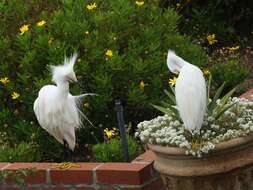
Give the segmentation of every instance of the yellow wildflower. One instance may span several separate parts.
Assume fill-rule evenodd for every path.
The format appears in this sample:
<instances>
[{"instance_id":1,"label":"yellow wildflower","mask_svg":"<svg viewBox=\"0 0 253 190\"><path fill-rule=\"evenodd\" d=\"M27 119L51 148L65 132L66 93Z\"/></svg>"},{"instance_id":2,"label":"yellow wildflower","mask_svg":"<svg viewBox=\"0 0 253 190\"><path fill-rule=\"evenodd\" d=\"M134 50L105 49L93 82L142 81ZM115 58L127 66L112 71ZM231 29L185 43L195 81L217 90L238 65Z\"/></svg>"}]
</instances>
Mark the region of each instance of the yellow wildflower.
<instances>
[{"instance_id":1,"label":"yellow wildflower","mask_svg":"<svg viewBox=\"0 0 253 190\"><path fill-rule=\"evenodd\" d=\"M169 79L168 83L173 86L177 85L176 84L176 82L177 78L175 76L173 79Z\"/></svg>"},{"instance_id":2,"label":"yellow wildflower","mask_svg":"<svg viewBox=\"0 0 253 190\"><path fill-rule=\"evenodd\" d=\"M19 29L21 33L20 34L22 35L29 30L29 28L30 24L26 24L26 25L21 26Z\"/></svg>"},{"instance_id":3,"label":"yellow wildflower","mask_svg":"<svg viewBox=\"0 0 253 190\"><path fill-rule=\"evenodd\" d=\"M20 96L20 94L16 92L13 92L11 95L13 100L18 99Z\"/></svg>"},{"instance_id":4,"label":"yellow wildflower","mask_svg":"<svg viewBox=\"0 0 253 190\"><path fill-rule=\"evenodd\" d=\"M90 106L88 102L87 102L82 105L86 108L89 108Z\"/></svg>"},{"instance_id":5,"label":"yellow wildflower","mask_svg":"<svg viewBox=\"0 0 253 190\"><path fill-rule=\"evenodd\" d=\"M107 49L105 53L106 56L109 57L113 57L113 51L111 49Z\"/></svg>"},{"instance_id":6,"label":"yellow wildflower","mask_svg":"<svg viewBox=\"0 0 253 190\"><path fill-rule=\"evenodd\" d=\"M96 9L97 6L96 3L92 3L90 4L89 4L85 7L90 11L91 11L95 9Z\"/></svg>"},{"instance_id":7,"label":"yellow wildflower","mask_svg":"<svg viewBox=\"0 0 253 190\"><path fill-rule=\"evenodd\" d=\"M48 41L48 44L51 45L54 39L53 37L50 37Z\"/></svg>"},{"instance_id":8,"label":"yellow wildflower","mask_svg":"<svg viewBox=\"0 0 253 190\"><path fill-rule=\"evenodd\" d=\"M217 43L216 36L215 34L211 34L207 36L207 40L209 44L209 45L213 45L213 44Z\"/></svg>"},{"instance_id":9,"label":"yellow wildflower","mask_svg":"<svg viewBox=\"0 0 253 190\"><path fill-rule=\"evenodd\" d=\"M179 8L181 7L181 4L180 3L176 3L176 7Z\"/></svg>"},{"instance_id":10,"label":"yellow wildflower","mask_svg":"<svg viewBox=\"0 0 253 190\"><path fill-rule=\"evenodd\" d=\"M139 6L143 6L144 5L144 1L135 1L136 5Z\"/></svg>"},{"instance_id":11,"label":"yellow wildflower","mask_svg":"<svg viewBox=\"0 0 253 190\"><path fill-rule=\"evenodd\" d=\"M6 85L10 82L9 81L8 77L3 77L5 78L0 78L0 82L4 85Z\"/></svg>"},{"instance_id":12,"label":"yellow wildflower","mask_svg":"<svg viewBox=\"0 0 253 190\"><path fill-rule=\"evenodd\" d=\"M38 24L35 24L39 27L41 27L45 25L46 23L46 21L44 20L42 20L36 23Z\"/></svg>"},{"instance_id":13,"label":"yellow wildflower","mask_svg":"<svg viewBox=\"0 0 253 190\"><path fill-rule=\"evenodd\" d=\"M88 35L89 35L89 31L86 31L85 34Z\"/></svg>"},{"instance_id":14,"label":"yellow wildflower","mask_svg":"<svg viewBox=\"0 0 253 190\"><path fill-rule=\"evenodd\" d=\"M104 133L107 138L110 139L114 137L116 135L115 130L109 130L107 127L105 130L104 128Z\"/></svg>"},{"instance_id":15,"label":"yellow wildflower","mask_svg":"<svg viewBox=\"0 0 253 190\"><path fill-rule=\"evenodd\" d=\"M146 85L147 86L147 84L145 84L143 80L142 80L139 85L139 88L143 91Z\"/></svg>"},{"instance_id":16,"label":"yellow wildflower","mask_svg":"<svg viewBox=\"0 0 253 190\"><path fill-rule=\"evenodd\" d=\"M204 69L203 72L203 73L205 76L209 76L210 75L210 71L208 69Z\"/></svg>"},{"instance_id":17,"label":"yellow wildflower","mask_svg":"<svg viewBox=\"0 0 253 190\"><path fill-rule=\"evenodd\" d=\"M233 53L238 50L239 50L240 46L238 45L233 47L228 47L229 53Z\"/></svg>"}]
</instances>

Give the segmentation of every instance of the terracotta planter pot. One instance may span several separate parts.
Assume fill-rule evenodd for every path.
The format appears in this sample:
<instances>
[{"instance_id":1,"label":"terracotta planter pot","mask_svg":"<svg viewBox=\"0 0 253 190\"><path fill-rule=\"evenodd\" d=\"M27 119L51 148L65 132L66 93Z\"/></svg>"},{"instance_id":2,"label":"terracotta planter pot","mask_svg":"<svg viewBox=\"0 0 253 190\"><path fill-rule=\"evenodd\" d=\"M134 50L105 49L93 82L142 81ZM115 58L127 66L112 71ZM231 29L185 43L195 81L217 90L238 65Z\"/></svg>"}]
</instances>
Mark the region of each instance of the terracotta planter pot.
<instances>
[{"instance_id":1,"label":"terracotta planter pot","mask_svg":"<svg viewBox=\"0 0 253 190\"><path fill-rule=\"evenodd\" d=\"M186 155L184 149L172 147L165 147L149 144L148 147L156 154L156 158L154 164L155 169L160 173L168 190L253 190L253 135L249 135L245 137L241 137L217 144L215 148L211 153L200 158Z\"/></svg>"}]
</instances>

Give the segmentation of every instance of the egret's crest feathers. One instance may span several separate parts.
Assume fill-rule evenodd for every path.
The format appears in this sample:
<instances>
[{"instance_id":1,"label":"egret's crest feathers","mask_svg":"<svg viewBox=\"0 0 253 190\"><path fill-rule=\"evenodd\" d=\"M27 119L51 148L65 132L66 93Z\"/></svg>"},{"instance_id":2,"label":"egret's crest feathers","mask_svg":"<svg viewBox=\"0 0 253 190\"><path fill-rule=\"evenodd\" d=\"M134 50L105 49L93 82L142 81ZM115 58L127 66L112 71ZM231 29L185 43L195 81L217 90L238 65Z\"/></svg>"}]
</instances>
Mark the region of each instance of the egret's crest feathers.
<instances>
[{"instance_id":1,"label":"egret's crest feathers","mask_svg":"<svg viewBox=\"0 0 253 190\"><path fill-rule=\"evenodd\" d=\"M63 82L67 80L70 81L77 81L76 78L73 68L77 58L77 54L75 53L69 58L65 56L64 63L63 65L53 66L51 66L52 74L52 81L56 83L61 82Z\"/></svg>"}]
</instances>

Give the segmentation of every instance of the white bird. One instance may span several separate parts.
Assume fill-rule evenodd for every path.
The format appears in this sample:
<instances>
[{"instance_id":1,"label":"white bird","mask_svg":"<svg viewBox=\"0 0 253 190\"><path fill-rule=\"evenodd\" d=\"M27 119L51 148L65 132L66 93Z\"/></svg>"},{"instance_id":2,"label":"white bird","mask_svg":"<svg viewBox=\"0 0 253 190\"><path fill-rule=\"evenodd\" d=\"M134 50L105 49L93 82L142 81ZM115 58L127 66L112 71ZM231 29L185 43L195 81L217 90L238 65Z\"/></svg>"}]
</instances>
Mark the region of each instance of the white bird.
<instances>
[{"instance_id":1,"label":"white bird","mask_svg":"<svg viewBox=\"0 0 253 190\"><path fill-rule=\"evenodd\" d=\"M73 151L75 146L76 139L75 134L75 130L81 126L81 121L83 114L78 108L80 102L80 98L84 97L88 95L95 95L89 93L78 96L74 96L69 93L69 82L77 82L77 79L73 69L77 56L77 54L73 54L70 58L65 58L63 65L55 66L51 66L52 72L52 81L57 85L46 85L41 88L38 95L38 98L35 100L33 108L38 121L41 127L54 137L55 139L69 148Z\"/></svg>"},{"instance_id":2,"label":"white bird","mask_svg":"<svg viewBox=\"0 0 253 190\"><path fill-rule=\"evenodd\" d=\"M202 71L198 67L187 62L175 54L174 51L169 50L167 57L167 65L170 71L174 73L179 75L176 82L175 89L176 105L179 112L181 118L184 124L186 129L187 129L192 133L199 132L200 129L203 123L204 116L206 111L206 85L204 77Z\"/></svg>"}]
</instances>

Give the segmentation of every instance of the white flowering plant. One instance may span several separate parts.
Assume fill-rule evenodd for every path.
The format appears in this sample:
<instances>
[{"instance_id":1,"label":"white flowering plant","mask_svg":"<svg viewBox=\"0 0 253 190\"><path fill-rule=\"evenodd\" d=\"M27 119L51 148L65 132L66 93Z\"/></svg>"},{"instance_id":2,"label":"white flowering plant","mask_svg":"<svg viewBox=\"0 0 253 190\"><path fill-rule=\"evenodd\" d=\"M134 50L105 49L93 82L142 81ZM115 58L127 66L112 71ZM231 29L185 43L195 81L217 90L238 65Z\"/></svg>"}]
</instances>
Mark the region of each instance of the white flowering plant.
<instances>
[{"instance_id":1,"label":"white flowering plant","mask_svg":"<svg viewBox=\"0 0 253 190\"><path fill-rule=\"evenodd\" d=\"M187 154L199 157L210 152L210 150L214 149L217 143L229 140L236 137L245 136L253 132L253 103L245 99L235 97L231 98L231 96L235 89L230 90L227 94L220 98L223 89L225 84L220 87L212 99L209 98L209 95L211 83L211 77L210 75L207 87L208 95L207 111L205 115L203 124L200 131L198 133L192 134L185 128L183 123L176 108L176 104L174 92L174 89L171 85L171 92L165 91L168 97L168 102L162 102L162 106L153 105L153 106L166 114L163 116L159 116L149 121L144 121L138 124L136 133L135 135L144 143L154 144L164 146L185 148Z\"/></svg>"}]
</instances>

